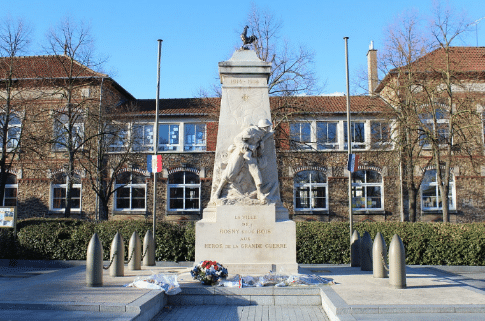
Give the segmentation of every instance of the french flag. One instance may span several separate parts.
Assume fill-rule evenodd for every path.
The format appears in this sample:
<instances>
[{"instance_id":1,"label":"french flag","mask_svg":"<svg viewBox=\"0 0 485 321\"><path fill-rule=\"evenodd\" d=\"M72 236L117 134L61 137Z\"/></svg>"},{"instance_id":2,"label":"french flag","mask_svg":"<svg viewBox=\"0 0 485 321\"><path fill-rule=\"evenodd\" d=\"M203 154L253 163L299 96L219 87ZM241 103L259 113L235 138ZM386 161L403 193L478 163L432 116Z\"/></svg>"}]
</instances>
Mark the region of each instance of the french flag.
<instances>
[{"instance_id":1,"label":"french flag","mask_svg":"<svg viewBox=\"0 0 485 321\"><path fill-rule=\"evenodd\" d=\"M161 172L162 168L162 155L147 155L147 170L152 173Z\"/></svg>"},{"instance_id":2,"label":"french flag","mask_svg":"<svg viewBox=\"0 0 485 321\"><path fill-rule=\"evenodd\" d=\"M359 156L355 154L349 154L348 163L348 170L352 173L358 171L358 162Z\"/></svg>"}]
</instances>

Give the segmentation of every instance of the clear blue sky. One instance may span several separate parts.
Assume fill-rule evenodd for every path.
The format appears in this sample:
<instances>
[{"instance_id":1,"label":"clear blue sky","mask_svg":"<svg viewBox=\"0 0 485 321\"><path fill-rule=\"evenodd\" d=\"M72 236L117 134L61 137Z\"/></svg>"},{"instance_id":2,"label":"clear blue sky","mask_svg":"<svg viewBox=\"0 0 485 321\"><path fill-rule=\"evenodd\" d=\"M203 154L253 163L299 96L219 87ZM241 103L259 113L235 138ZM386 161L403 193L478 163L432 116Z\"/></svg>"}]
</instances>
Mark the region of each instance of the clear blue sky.
<instances>
[{"instance_id":1,"label":"clear blue sky","mask_svg":"<svg viewBox=\"0 0 485 321\"><path fill-rule=\"evenodd\" d=\"M104 68L116 81L137 98L143 99L156 98L157 39L163 39L160 98L186 98L196 96L200 88L208 88L217 82L218 62L229 59L236 47L240 45L239 35L251 6L251 0L232 1L228 0L184 1L150 0L128 1L96 0L70 1L46 0L41 1L15 0L0 0L1 18L8 14L14 18L22 18L34 27L34 42L31 48L35 53L42 53L39 46L50 26L58 24L62 18L68 16L91 23L91 32L96 40L96 52L109 58ZM322 93L345 92L345 65L344 36L349 36L349 54L351 79L366 66L366 55L370 41L374 41L376 50L381 47L385 29L401 11L414 8L423 14L430 14L433 0L383 0L363 1L347 0L333 1L311 0L294 1L282 0L276 1L260 0L254 2L262 9L268 9L283 21L282 36L288 39L295 46L301 44L315 52L315 66L318 77L327 84ZM450 6L466 11L471 21L485 17L485 5L483 0L449 0ZM485 46L485 19L478 24L478 46ZM477 37L474 32L464 42L455 45L477 45Z\"/></svg>"}]
</instances>

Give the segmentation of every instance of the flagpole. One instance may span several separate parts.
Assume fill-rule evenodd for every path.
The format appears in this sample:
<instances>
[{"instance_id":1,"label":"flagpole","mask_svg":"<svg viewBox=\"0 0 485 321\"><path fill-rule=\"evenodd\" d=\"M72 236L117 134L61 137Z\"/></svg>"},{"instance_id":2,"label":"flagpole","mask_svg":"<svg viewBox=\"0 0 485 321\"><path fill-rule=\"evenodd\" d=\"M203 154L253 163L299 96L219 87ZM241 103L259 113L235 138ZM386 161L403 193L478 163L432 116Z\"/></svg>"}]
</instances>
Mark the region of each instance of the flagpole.
<instances>
[{"instance_id":1,"label":"flagpole","mask_svg":"<svg viewBox=\"0 0 485 321\"><path fill-rule=\"evenodd\" d=\"M154 152L155 158L158 154L158 133L159 111L159 104L160 82L160 66L161 56L162 40L158 39L158 52L157 75L157 82L156 105L155 117L154 132ZM154 241L156 241L156 207L157 201L156 203L157 197L157 171L154 171L153 188L153 233ZM155 244L154 251L155 252L156 244ZM154 252L154 256L152 257L156 257Z\"/></svg>"},{"instance_id":2,"label":"flagpole","mask_svg":"<svg viewBox=\"0 0 485 321\"><path fill-rule=\"evenodd\" d=\"M351 128L350 105L349 80L349 70L348 47L348 41L349 37L344 37L345 43L345 48L346 70L346 91L347 91L346 95L347 105L347 135L348 157L349 162L352 154L351 137ZM349 243L352 239L353 229L352 202L352 171L349 167L348 193L349 203L348 208L349 206L349 222L350 234ZM352 253L349 254L352 261ZM352 249L350 245L350 251L352 252Z\"/></svg>"}]
</instances>

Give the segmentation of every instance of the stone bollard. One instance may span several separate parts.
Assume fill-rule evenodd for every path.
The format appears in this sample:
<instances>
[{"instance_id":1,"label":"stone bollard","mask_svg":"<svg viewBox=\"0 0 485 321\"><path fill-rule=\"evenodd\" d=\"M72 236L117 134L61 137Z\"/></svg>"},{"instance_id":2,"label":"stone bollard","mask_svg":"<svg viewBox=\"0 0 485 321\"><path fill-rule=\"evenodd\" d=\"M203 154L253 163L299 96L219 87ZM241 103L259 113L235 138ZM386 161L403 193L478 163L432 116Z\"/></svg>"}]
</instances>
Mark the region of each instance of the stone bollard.
<instances>
[{"instance_id":1,"label":"stone bollard","mask_svg":"<svg viewBox=\"0 0 485 321\"><path fill-rule=\"evenodd\" d=\"M124 276L124 242L122 237L119 232L117 232L112 242L111 247L111 257L110 276L116 277L119 276Z\"/></svg>"},{"instance_id":2,"label":"stone bollard","mask_svg":"<svg viewBox=\"0 0 485 321\"><path fill-rule=\"evenodd\" d=\"M364 231L364 235L360 241L360 266L362 271L372 271L372 240L369 233Z\"/></svg>"},{"instance_id":3,"label":"stone bollard","mask_svg":"<svg viewBox=\"0 0 485 321\"><path fill-rule=\"evenodd\" d=\"M351 240L351 267L360 267L360 236L357 230L354 230Z\"/></svg>"},{"instance_id":4,"label":"stone bollard","mask_svg":"<svg viewBox=\"0 0 485 321\"><path fill-rule=\"evenodd\" d=\"M86 259L86 286L91 287L101 287L103 284L103 251L102 244L97 234L98 233L94 233L88 245Z\"/></svg>"},{"instance_id":5,"label":"stone bollard","mask_svg":"<svg viewBox=\"0 0 485 321\"><path fill-rule=\"evenodd\" d=\"M152 231L148 230L144 238L143 245L143 251L144 255L143 260L143 265L146 266L155 266L155 243Z\"/></svg>"},{"instance_id":6,"label":"stone bollard","mask_svg":"<svg viewBox=\"0 0 485 321\"><path fill-rule=\"evenodd\" d=\"M128 268L131 270L141 270L141 241L136 231L132 233L132 235L129 242L128 257L129 261L128 262Z\"/></svg>"},{"instance_id":7,"label":"stone bollard","mask_svg":"<svg viewBox=\"0 0 485 321\"><path fill-rule=\"evenodd\" d=\"M384 238L380 232L378 232L374 240L373 249L372 254L373 252L373 278L387 278L388 276L387 269L387 249L386 244Z\"/></svg>"},{"instance_id":8,"label":"stone bollard","mask_svg":"<svg viewBox=\"0 0 485 321\"><path fill-rule=\"evenodd\" d=\"M404 246L400 237L396 233L392 239L390 244L389 251L389 284L394 287L399 289L406 288L406 272L405 255L405 251Z\"/></svg>"}]
</instances>

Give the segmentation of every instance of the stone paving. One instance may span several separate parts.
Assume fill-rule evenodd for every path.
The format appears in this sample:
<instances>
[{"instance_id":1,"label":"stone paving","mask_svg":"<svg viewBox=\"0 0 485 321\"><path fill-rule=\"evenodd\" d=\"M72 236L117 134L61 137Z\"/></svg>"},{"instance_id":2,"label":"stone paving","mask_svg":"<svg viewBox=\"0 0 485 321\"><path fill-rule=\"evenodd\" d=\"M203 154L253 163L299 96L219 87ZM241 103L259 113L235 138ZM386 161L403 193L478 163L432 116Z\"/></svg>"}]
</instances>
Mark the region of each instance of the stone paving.
<instances>
[{"instance_id":1,"label":"stone paving","mask_svg":"<svg viewBox=\"0 0 485 321\"><path fill-rule=\"evenodd\" d=\"M151 321L180 321L199 320L204 321L208 320L215 321L223 320L232 321L291 321L311 321L320 320L324 321L329 320L326 315L321 306L229 306L219 306L212 305L208 306L184 306L166 307L156 316Z\"/></svg>"}]
</instances>

